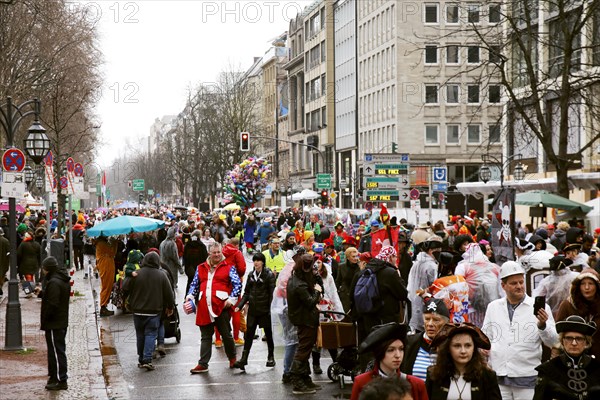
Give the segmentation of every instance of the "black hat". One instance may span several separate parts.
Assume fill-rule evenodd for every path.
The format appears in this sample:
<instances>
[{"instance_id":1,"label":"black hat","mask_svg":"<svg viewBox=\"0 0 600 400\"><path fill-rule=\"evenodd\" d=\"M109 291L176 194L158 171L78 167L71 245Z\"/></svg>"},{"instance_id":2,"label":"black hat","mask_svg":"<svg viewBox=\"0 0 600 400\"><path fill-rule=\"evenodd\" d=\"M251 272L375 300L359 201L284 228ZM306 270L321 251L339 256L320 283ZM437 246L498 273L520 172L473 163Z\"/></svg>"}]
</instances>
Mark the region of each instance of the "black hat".
<instances>
[{"instance_id":1,"label":"black hat","mask_svg":"<svg viewBox=\"0 0 600 400\"><path fill-rule=\"evenodd\" d=\"M482 332L480 328L473 324L469 323L463 323L459 324L447 323L440 330L432 341L431 347L437 348L440 344L458 334L462 333L466 333L471 335L476 346L482 349L487 350L491 349L491 343L488 337Z\"/></svg>"},{"instance_id":2,"label":"black hat","mask_svg":"<svg viewBox=\"0 0 600 400\"><path fill-rule=\"evenodd\" d=\"M584 232L581 228L575 227L570 227L567 231L565 237L566 239L566 243L572 244L575 243L582 243L580 242L582 241L577 239L582 239Z\"/></svg>"},{"instance_id":3,"label":"black hat","mask_svg":"<svg viewBox=\"0 0 600 400\"><path fill-rule=\"evenodd\" d=\"M535 246L531 243L523 239L519 238L515 238L516 246L518 248L522 250L534 250L535 248Z\"/></svg>"},{"instance_id":4,"label":"black hat","mask_svg":"<svg viewBox=\"0 0 600 400\"><path fill-rule=\"evenodd\" d=\"M529 242L531 243L535 246L538 242L542 242L542 246L541 250L546 250L547 245L545 240L540 236L539 236L536 234L535 234L530 237Z\"/></svg>"},{"instance_id":5,"label":"black hat","mask_svg":"<svg viewBox=\"0 0 600 400\"><path fill-rule=\"evenodd\" d=\"M382 343L391 339L399 339L405 344L407 332L407 327L408 326L394 322L385 324L374 326L369 334L360 345L358 351L360 354L373 351Z\"/></svg>"},{"instance_id":6,"label":"black hat","mask_svg":"<svg viewBox=\"0 0 600 400\"><path fill-rule=\"evenodd\" d=\"M410 242L410 240L408 237L407 233L403 231L399 231L398 234L398 241L401 242Z\"/></svg>"},{"instance_id":7,"label":"black hat","mask_svg":"<svg viewBox=\"0 0 600 400\"><path fill-rule=\"evenodd\" d=\"M432 297L428 297L423 299L424 303L423 308L423 314L431 313L435 313L444 316L449 319L450 317L449 311L443 300Z\"/></svg>"},{"instance_id":8,"label":"black hat","mask_svg":"<svg viewBox=\"0 0 600 400\"><path fill-rule=\"evenodd\" d=\"M55 257L51 256L45 258L42 263L42 267L47 270L54 270L58 268L58 263Z\"/></svg>"},{"instance_id":9,"label":"black hat","mask_svg":"<svg viewBox=\"0 0 600 400\"><path fill-rule=\"evenodd\" d=\"M584 318L576 315L573 315L566 318L566 320L556 322L556 330L558 333L569 332L575 332L580 333L587 336L591 336L595 333L596 329L596 324L592 321L586 322Z\"/></svg>"},{"instance_id":10,"label":"black hat","mask_svg":"<svg viewBox=\"0 0 600 400\"><path fill-rule=\"evenodd\" d=\"M440 255L440 259L439 260L442 265L451 265L453 261L454 257L452 253L442 251Z\"/></svg>"},{"instance_id":11,"label":"black hat","mask_svg":"<svg viewBox=\"0 0 600 400\"><path fill-rule=\"evenodd\" d=\"M566 259L564 255L557 255L559 256L552 257L549 261L550 270L552 270L556 271L561 270L571 265L574 262L570 259Z\"/></svg>"},{"instance_id":12,"label":"black hat","mask_svg":"<svg viewBox=\"0 0 600 400\"><path fill-rule=\"evenodd\" d=\"M581 244L579 243L573 243L571 244L567 244L563 247L562 251L563 253L567 251L576 250L582 251L581 250Z\"/></svg>"}]
</instances>

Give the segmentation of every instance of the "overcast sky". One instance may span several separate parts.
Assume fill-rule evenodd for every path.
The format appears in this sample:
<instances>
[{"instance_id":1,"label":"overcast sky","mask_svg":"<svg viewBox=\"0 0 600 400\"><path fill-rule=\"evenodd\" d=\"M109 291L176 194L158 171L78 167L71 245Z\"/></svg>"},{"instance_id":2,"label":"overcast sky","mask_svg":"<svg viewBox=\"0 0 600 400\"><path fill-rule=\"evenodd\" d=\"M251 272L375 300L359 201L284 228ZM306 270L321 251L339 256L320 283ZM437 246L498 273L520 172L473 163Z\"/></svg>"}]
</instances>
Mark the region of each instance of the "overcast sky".
<instances>
[{"instance_id":1,"label":"overcast sky","mask_svg":"<svg viewBox=\"0 0 600 400\"><path fill-rule=\"evenodd\" d=\"M84 7L90 18L98 21L101 48L105 63L102 68L105 80L97 113L102 125L101 132L105 144L99 152L99 162L107 167L127 146L126 137L134 144L141 137L148 135L150 127L156 118L179 113L184 107L186 88L201 82L212 82L220 71L232 65L246 69L251 65L254 56L261 56L269 49L271 40L288 29L290 19L312 2L307 0L285 1L249 1L151 0L125 1L104 0L72 2L71 7Z\"/></svg>"}]
</instances>

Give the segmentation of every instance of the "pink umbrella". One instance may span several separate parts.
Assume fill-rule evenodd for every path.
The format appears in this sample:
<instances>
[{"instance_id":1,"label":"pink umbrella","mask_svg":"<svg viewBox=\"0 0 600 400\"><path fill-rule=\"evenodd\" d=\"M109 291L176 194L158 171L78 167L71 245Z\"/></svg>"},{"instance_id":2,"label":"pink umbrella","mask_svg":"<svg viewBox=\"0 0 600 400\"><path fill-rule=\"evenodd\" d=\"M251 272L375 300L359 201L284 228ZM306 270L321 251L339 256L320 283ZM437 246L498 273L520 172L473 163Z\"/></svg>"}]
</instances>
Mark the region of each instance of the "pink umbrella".
<instances>
[{"instance_id":1,"label":"pink umbrella","mask_svg":"<svg viewBox=\"0 0 600 400\"><path fill-rule=\"evenodd\" d=\"M3 203L1 204L0 205L0 211L9 211L9 203ZM16 211L20 213L24 213L26 211L20 204L16 204Z\"/></svg>"}]
</instances>

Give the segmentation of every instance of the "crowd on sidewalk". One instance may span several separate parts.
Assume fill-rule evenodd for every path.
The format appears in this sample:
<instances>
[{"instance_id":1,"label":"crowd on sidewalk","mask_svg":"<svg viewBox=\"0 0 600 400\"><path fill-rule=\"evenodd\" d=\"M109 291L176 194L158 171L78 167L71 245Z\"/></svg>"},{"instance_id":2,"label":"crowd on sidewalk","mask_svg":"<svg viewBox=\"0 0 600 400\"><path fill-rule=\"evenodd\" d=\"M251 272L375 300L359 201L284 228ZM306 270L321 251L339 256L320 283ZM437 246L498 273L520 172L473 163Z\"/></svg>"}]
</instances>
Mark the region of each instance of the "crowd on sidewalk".
<instances>
[{"instance_id":1,"label":"crowd on sidewalk","mask_svg":"<svg viewBox=\"0 0 600 400\"><path fill-rule=\"evenodd\" d=\"M133 315L137 335L138 367L153 371L152 356L164 354L164 338L179 319L175 305L177 297L184 302L184 312L194 315L200 331L200 358L190 374L208 373L213 346L224 347L231 369L245 369L257 329L262 327L268 348L266 367L275 367L273 331L281 332L284 340L283 383L292 385L292 394L314 394L320 387L311 380L311 373L322 374L321 353L327 349L334 363L351 353L354 382L352 398L367 398L386 390L420 399L500 398L505 399L593 399L600 395L600 334L596 327L600 320L600 264L597 256L599 231L585 232L582 226L566 223L517 226L514 242L514 259L496 263L490 219L465 216L415 226L391 216L383 206L378 217L362 221L340 218L330 225L318 215L291 208L276 215L265 210L243 211L239 210L189 214L167 209L113 211L99 217L85 210L73 216L73 228L67 231L79 248L74 259L75 268L83 268L83 253L94 253L101 282L100 316L111 317L113 306ZM86 238L85 229L121 213L143 215L165 221L165 227L155 231L112 237ZM25 282L36 282L44 246L33 249L40 218L31 217L19 227L21 257L26 266L19 271ZM324 348L322 323L343 321L356 326L356 350ZM188 277L186 288L177 288L178 273ZM244 254L252 258L252 269L247 269ZM243 346L240 359L235 346ZM543 279L529 278L540 272ZM41 254L33 261L30 254Z\"/></svg>"}]
</instances>

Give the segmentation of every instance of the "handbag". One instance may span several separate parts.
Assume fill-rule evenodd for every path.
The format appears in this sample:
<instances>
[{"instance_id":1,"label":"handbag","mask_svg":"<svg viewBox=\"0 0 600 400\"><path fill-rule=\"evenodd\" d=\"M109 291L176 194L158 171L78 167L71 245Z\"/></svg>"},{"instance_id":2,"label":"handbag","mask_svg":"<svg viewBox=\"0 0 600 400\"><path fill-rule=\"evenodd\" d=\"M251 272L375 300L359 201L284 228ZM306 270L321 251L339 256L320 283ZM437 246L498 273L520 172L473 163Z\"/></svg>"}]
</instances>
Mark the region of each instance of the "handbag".
<instances>
[{"instance_id":1,"label":"handbag","mask_svg":"<svg viewBox=\"0 0 600 400\"><path fill-rule=\"evenodd\" d=\"M247 330L247 325L246 318L243 313L240 313L240 326L239 328L240 332L245 333Z\"/></svg>"}]
</instances>

